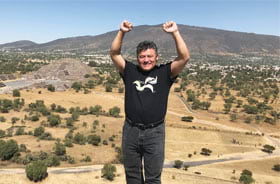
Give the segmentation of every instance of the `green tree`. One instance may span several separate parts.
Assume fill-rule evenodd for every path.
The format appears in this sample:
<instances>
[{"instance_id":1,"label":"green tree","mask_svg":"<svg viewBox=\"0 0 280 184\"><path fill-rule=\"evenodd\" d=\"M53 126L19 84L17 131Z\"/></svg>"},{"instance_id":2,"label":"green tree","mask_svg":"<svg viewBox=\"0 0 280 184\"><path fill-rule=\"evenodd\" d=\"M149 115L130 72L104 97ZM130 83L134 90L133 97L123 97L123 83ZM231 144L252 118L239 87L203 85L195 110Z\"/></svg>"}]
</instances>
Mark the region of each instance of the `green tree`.
<instances>
[{"instance_id":1,"label":"green tree","mask_svg":"<svg viewBox=\"0 0 280 184\"><path fill-rule=\"evenodd\" d=\"M87 140L85 136L82 134L78 132L79 133L76 133L73 139L75 139L72 141L76 144L84 145L85 144Z\"/></svg>"},{"instance_id":2,"label":"green tree","mask_svg":"<svg viewBox=\"0 0 280 184\"><path fill-rule=\"evenodd\" d=\"M13 125L20 119L16 117L12 117L11 120L11 121Z\"/></svg>"},{"instance_id":3,"label":"green tree","mask_svg":"<svg viewBox=\"0 0 280 184\"><path fill-rule=\"evenodd\" d=\"M102 169L101 171L102 173L102 177L110 181L113 181L115 177L116 167L114 165L110 164L105 164Z\"/></svg>"},{"instance_id":4,"label":"green tree","mask_svg":"<svg viewBox=\"0 0 280 184\"><path fill-rule=\"evenodd\" d=\"M254 178L253 180L252 175L253 175L251 171L244 169L246 170L243 170L239 179L239 182L243 184L250 184L254 182Z\"/></svg>"},{"instance_id":5,"label":"green tree","mask_svg":"<svg viewBox=\"0 0 280 184\"><path fill-rule=\"evenodd\" d=\"M102 110L102 106L98 105L96 105L93 107L91 106L89 110L89 113L92 114L96 115L100 113L101 113Z\"/></svg>"},{"instance_id":6,"label":"green tree","mask_svg":"<svg viewBox=\"0 0 280 184\"><path fill-rule=\"evenodd\" d=\"M61 156L66 154L66 150L65 146L61 143L57 141L55 144L54 149L54 151L57 156Z\"/></svg>"},{"instance_id":7,"label":"green tree","mask_svg":"<svg viewBox=\"0 0 280 184\"><path fill-rule=\"evenodd\" d=\"M173 167L178 169L182 168L183 164L183 161L179 160L175 160Z\"/></svg>"},{"instance_id":8,"label":"green tree","mask_svg":"<svg viewBox=\"0 0 280 184\"><path fill-rule=\"evenodd\" d=\"M120 109L119 107L115 106L114 107L109 109L109 115L115 117L119 117Z\"/></svg>"},{"instance_id":9,"label":"green tree","mask_svg":"<svg viewBox=\"0 0 280 184\"><path fill-rule=\"evenodd\" d=\"M189 89L189 90L186 91L187 95L187 101L190 102L194 102L196 98L195 96L195 92Z\"/></svg>"},{"instance_id":10,"label":"green tree","mask_svg":"<svg viewBox=\"0 0 280 184\"><path fill-rule=\"evenodd\" d=\"M44 127L39 127L34 129L34 134L33 135L37 137L42 135L45 131Z\"/></svg>"},{"instance_id":11,"label":"green tree","mask_svg":"<svg viewBox=\"0 0 280 184\"><path fill-rule=\"evenodd\" d=\"M82 87L83 87L81 82L74 82L71 87L72 88L76 90L76 92L80 91Z\"/></svg>"},{"instance_id":12,"label":"green tree","mask_svg":"<svg viewBox=\"0 0 280 184\"><path fill-rule=\"evenodd\" d=\"M52 92L56 91L55 90L55 87L51 84L50 83L47 87L48 90Z\"/></svg>"},{"instance_id":13,"label":"green tree","mask_svg":"<svg viewBox=\"0 0 280 184\"><path fill-rule=\"evenodd\" d=\"M107 84L105 87L105 91L108 92L112 92L112 88L113 89L111 85Z\"/></svg>"},{"instance_id":14,"label":"green tree","mask_svg":"<svg viewBox=\"0 0 280 184\"><path fill-rule=\"evenodd\" d=\"M94 146L98 146L101 141L101 137L97 135L89 135L87 139L88 143L94 145Z\"/></svg>"},{"instance_id":15,"label":"green tree","mask_svg":"<svg viewBox=\"0 0 280 184\"><path fill-rule=\"evenodd\" d=\"M71 114L71 118L73 121L77 121L79 119L80 115L80 113L75 111Z\"/></svg>"},{"instance_id":16,"label":"green tree","mask_svg":"<svg viewBox=\"0 0 280 184\"><path fill-rule=\"evenodd\" d=\"M231 103L225 103L224 105L224 109L222 110L226 113L224 114L228 114L230 112L232 105Z\"/></svg>"},{"instance_id":17,"label":"green tree","mask_svg":"<svg viewBox=\"0 0 280 184\"><path fill-rule=\"evenodd\" d=\"M14 89L12 93L13 93L13 97L20 97L20 91L18 89Z\"/></svg>"},{"instance_id":18,"label":"green tree","mask_svg":"<svg viewBox=\"0 0 280 184\"><path fill-rule=\"evenodd\" d=\"M32 181L37 182L42 180L48 176L47 169L47 167L44 161L35 161L31 163L26 166L25 170L27 178Z\"/></svg>"},{"instance_id":19,"label":"green tree","mask_svg":"<svg viewBox=\"0 0 280 184\"><path fill-rule=\"evenodd\" d=\"M271 152L272 154L275 149L275 147L267 144L265 146L264 144L262 151L266 152L271 154Z\"/></svg>"},{"instance_id":20,"label":"green tree","mask_svg":"<svg viewBox=\"0 0 280 184\"><path fill-rule=\"evenodd\" d=\"M52 126L53 128L53 126L57 126L61 123L61 119L59 115L55 115L51 114L52 115L48 116L48 121L51 127Z\"/></svg>"},{"instance_id":21,"label":"green tree","mask_svg":"<svg viewBox=\"0 0 280 184\"><path fill-rule=\"evenodd\" d=\"M211 150L206 148L202 148L201 151L200 155L201 153L201 155L210 156L210 154L213 152Z\"/></svg>"},{"instance_id":22,"label":"green tree","mask_svg":"<svg viewBox=\"0 0 280 184\"><path fill-rule=\"evenodd\" d=\"M6 137L5 136L6 132L5 131L0 129L0 138Z\"/></svg>"},{"instance_id":23,"label":"green tree","mask_svg":"<svg viewBox=\"0 0 280 184\"><path fill-rule=\"evenodd\" d=\"M195 117L189 116L183 116L182 118L181 116L181 121L192 122L194 118Z\"/></svg>"},{"instance_id":24,"label":"green tree","mask_svg":"<svg viewBox=\"0 0 280 184\"><path fill-rule=\"evenodd\" d=\"M273 170L280 172L280 164L276 164L275 166L274 164Z\"/></svg>"},{"instance_id":25,"label":"green tree","mask_svg":"<svg viewBox=\"0 0 280 184\"><path fill-rule=\"evenodd\" d=\"M256 106L250 105L243 105L244 111L248 114L257 114L258 112L258 108Z\"/></svg>"},{"instance_id":26,"label":"green tree","mask_svg":"<svg viewBox=\"0 0 280 184\"><path fill-rule=\"evenodd\" d=\"M8 140L7 142L3 141L0 142L0 158L3 160L10 160L19 150L19 148L17 142L14 140Z\"/></svg>"},{"instance_id":27,"label":"green tree","mask_svg":"<svg viewBox=\"0 0 280 184\"><path fill-rule=\"evenodd\" d=\"M86 84L86 87L90 89L93 89L95 84L94 85L94 81L93 80L89 80Z\"/></svg>"},{"instance_id":28,"label":"green tree","mask_svg":"<svg viewBox=\"0 0 280 184\"><path fill-rule=\"evenodd\" d=\"M233 113L235 114L230 114L230 121L235 122L237 119L237 114Z\"/></svg>"}]
</instances>

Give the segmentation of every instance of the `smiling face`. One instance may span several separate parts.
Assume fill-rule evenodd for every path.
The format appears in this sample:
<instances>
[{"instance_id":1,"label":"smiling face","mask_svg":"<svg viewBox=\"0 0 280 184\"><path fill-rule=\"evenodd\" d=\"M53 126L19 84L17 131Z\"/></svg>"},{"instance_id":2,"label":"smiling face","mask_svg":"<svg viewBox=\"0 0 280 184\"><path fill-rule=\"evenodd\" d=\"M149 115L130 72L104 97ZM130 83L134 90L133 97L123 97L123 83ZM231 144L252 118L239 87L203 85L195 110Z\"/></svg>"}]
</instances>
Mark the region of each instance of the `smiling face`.
<instances>
[{"instance_id":1,"label":"smiling face","mask_svg":"<svg viewBox=\"0 0 280 184\"><path fill-rule=\"evenodd\" d=\"M149 71L154 68L158 59L158 56L155 50L156 49L151 48L147 48L149 49L143 50L139 53L137 58L138 62L139 65L141 69L145 71Z\"/></svg>"}]
</instances>

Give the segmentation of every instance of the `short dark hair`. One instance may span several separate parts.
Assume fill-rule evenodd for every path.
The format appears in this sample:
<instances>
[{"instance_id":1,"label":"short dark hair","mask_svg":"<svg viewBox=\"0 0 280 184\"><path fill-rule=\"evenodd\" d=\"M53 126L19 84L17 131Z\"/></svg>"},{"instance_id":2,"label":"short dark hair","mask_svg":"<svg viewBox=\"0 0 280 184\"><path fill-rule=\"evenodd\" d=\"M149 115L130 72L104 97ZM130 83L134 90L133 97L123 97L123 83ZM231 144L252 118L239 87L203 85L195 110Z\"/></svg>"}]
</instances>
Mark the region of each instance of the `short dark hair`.
<instances>
[{"instance_id":1,"label":"short dark hair","mask_svg":"<svg viewBox=\"0 0 280 184\"><path fill-rule=\"evenodd\" d=\"M158 50L156 45L153 41L149 41L145 40L147 41L140 42L137 47L137 55L138 57L139 53L145 50L150 49L154 49L156 53L157 54L158 54L157 50Z\"/></svg>"}]
</instances>

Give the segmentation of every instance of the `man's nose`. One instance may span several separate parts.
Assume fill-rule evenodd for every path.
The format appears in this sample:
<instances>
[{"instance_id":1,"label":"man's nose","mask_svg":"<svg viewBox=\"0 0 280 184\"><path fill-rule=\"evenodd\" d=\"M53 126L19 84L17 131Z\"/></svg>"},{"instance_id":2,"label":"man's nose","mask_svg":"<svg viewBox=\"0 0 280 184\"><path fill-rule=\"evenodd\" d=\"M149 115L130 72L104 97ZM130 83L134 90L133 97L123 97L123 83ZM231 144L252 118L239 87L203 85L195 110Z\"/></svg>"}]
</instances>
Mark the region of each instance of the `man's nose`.
<instances>
[{"instance_id":1,"label":"man's nose","mask_svg":"<svg viewBox=\"0 0 280 184\"><path fill-rule=\"evenodd\" d=\"M143 60L146 61L150 60L149 59L149 57L148 56L144 56Z\"/></svg>"}]
</instances>

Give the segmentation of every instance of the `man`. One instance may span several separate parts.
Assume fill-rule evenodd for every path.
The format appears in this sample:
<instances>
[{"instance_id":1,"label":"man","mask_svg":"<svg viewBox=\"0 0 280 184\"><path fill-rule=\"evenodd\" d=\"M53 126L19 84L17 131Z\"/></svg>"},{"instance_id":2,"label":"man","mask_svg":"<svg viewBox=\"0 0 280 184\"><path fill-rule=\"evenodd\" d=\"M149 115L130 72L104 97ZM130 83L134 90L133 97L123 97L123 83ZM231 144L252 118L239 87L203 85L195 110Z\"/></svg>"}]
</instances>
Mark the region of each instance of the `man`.
<instances>
[{"instance_id":1,"label":"man","mask_svg":"<svg viewBox=\"0 0 280 184\"><path fill-rule=\"evenodd\" d=\"M120 29L112 43L110 53L112 60L122 76L125 86L125 109L126 119L123 128L122 148L124 159L124 165L127 184L161 184L161 175L164 159L164 149L165 129L164 120L167 108L168 95L170 88L176 77L183 69L190 57L186 44L182 38L175 22L171 21L163 24L163 31L171 34L175 42L178 56L170 63L158 66L156 65L158 58L157 47L154 42L148 41L141 42L137 47L137 56L138 66L126 61L121 54L121 47L123 39L126 33L132 30L133 26L129 21L123 21L120 26ZM143 162L144 164L144 176L143 173Z\"/></svg>"}]
</instances>

